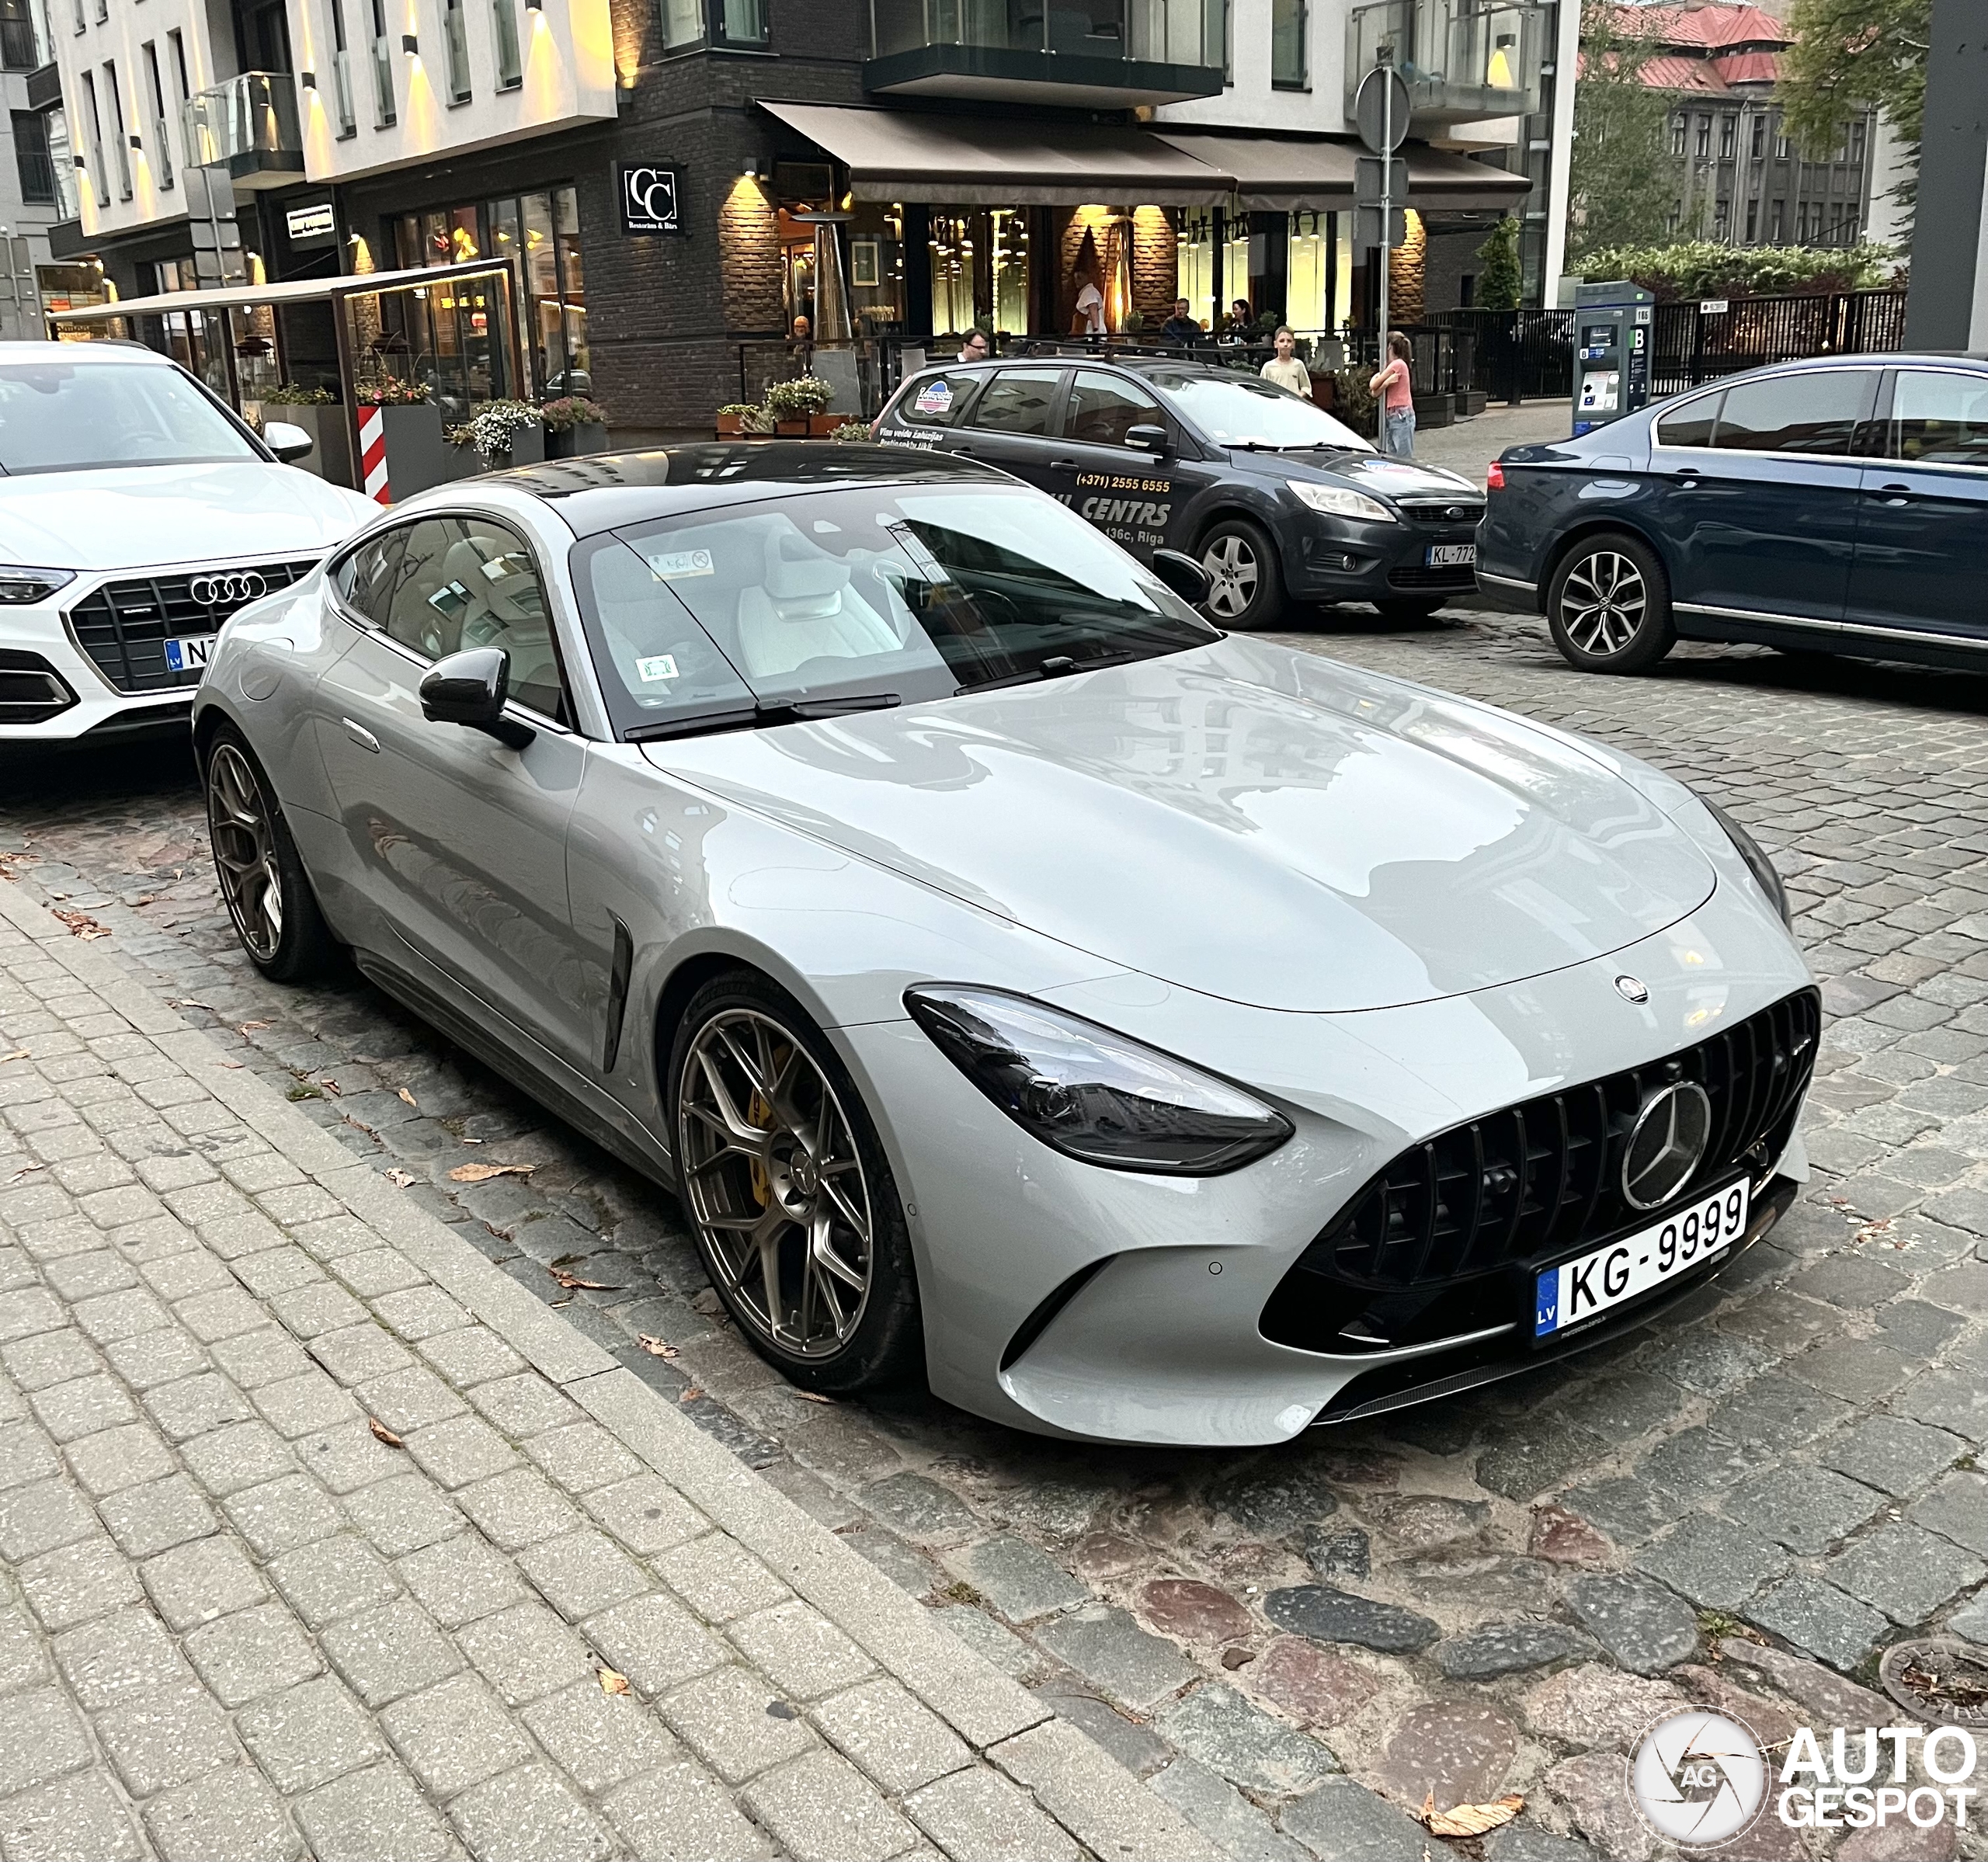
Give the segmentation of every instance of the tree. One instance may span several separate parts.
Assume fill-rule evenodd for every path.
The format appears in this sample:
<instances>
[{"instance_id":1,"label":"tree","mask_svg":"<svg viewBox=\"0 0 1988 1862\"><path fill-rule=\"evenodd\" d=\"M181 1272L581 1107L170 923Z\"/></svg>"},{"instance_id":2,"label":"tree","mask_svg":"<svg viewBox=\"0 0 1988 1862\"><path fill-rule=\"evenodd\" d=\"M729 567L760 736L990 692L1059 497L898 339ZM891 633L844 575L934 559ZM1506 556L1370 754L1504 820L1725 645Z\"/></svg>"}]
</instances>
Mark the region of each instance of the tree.
<instances>
[{"instance_id":1,"label":"tree","mask_svg":"<svg viewBox=\"0 0 1988 1862\"><path fill-rule=\"evenodd\" d=\"M1517 310L1521 303L1523 282L1519 257L1519 222L1509 216L1499 220L1475 254L1486 267L1476 282L1475 302L1479 307L1496 310Z\"/></svg>"},{"instance_id":2,"label":"tree","mask_svg":"<svg viewBox=\"0 0 1988 1862\"><path fill-rule=\"evenodd\" d=\"M1785 130L1811 158L1824 159L1841 139L1845 123L1873 106L1882 112L1906 150L1910 173L1896 193L1906 204L1911 201L1922 127L1927 61L1931 30L1931 0L1795 0L1787 21L1794 43L1781 58L1775 95L1781 104Z\"/></svg>"},{"instance_id":3,"label":"tree","mask_svg":"<svg viewBox=\"0 0 1988 1862\"><path fill-rule=\"evenodd\" d=\"M1668 150L1667 127L1674 100L1670 93L1643 82L1644 70L1658 48L1652 29L1636 20L1637 9L1615 5L1615 0L1583 0L1581 25L1582 64L1575 96L1569 196L1569 248L1575 256L1590 249L1646 241L1666 230L1679 200L1681 164Z\"/></svg>"}]
</instances>

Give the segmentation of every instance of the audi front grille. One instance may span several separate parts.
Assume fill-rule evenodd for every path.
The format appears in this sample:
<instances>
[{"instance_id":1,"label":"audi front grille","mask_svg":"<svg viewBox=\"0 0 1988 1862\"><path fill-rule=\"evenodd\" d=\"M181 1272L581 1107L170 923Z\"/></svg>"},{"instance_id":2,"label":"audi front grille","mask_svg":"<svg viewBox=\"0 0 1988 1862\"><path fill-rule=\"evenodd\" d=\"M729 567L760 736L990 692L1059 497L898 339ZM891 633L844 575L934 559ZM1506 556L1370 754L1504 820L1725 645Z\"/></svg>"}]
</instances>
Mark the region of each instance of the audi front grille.
<instances>
[{"instance_id":1,"label":"audi front grille","mask_svg":"<svg viewBox=\"0 0 1988 1862\"><path fill-rule=\"evenodd\" d=\"M1701 1163L1673 1201L1680 1202L1743 1172L1755 1178L1771 1165L1790 1138L1817 1058L1821 1014L1816 992L1806 988L1691 1047L1647 1065L1525 1102L1448 1131L1402 1153L1368 1183L1302 1255L1265 1304L1260 1329L1272 1340L1317 1351L1370 1350L1455 1336L1514 1316L1527 1297L1533 1268L1653 1221L1627 1202L1619 1183L1622 1151L1636 1114L1649 1095L1672 1082L1695 1082L1710 1101L1710 1134Z\"/></svg>"},{"instance_id":2,"label":"audi front grille","mask_svg":"<svg viewBox=\"0 0 1988 1862\"><path fill-rule=\"evenodd\" d=\"M317 566L313 559L241 565L165 575L121 578L100 585L68 609L66 617L76 642L112 686L127 693L162 691L198 684L202 669L194 666L176 671L167 664L165 641L214 634L235 610L263 594L293 585Z\"/></svg>"}]
</instances>

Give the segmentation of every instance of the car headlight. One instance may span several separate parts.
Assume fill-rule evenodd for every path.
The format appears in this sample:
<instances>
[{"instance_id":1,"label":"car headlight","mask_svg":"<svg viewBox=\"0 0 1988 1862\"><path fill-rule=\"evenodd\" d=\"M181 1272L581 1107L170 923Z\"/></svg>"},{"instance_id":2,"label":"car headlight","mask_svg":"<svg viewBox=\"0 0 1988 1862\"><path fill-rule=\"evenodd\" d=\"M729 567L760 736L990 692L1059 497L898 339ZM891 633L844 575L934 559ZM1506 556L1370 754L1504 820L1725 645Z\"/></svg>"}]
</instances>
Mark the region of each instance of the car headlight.
<instances>
[{"instance_id":1,"label":"car headlight","mask_svg":"<svg viewBox=\"0 0 1988 1862\"><path fill-rule=\"evenodd\" d=\"M1287 481L1290 489L1304 503L1314 509L1331 515L1369 521L1393 523L1400 521L1396 513L1379 501L1350 488L1295 480Z\"/></svg>"},{"instance_id":2,"label":"car headlight","mask_svg":"<svg viewBox=\"0 0 1988 1862\"><path fill-rule=\"evenodd\" d=\"M1739 822L1719 805L1701 795L1698 797L1726 834L1785 926L1792 928L1792 913L1784 884L1767 855Z\"/></svg>"},{"instance_id":3,"label":"car headlight","mask_svg":"<svg viewBox=\"0 0 1988 1862\"><path fill-rule=\"evenodd\" d=\"M0 566L0 605L28 605L43 600L75 579L76 571L57 568Z\"/></svg>"},{"instance_id":4,"label":"car headlight","mask_svg":"<svg viewBox=\"0 0 1988 1862\"><path fill-rule=\"evenodd\" d=\"M1283 1115L1228 1083L1121 1035L1024 996L970 985L931 985L906 991L905 1007L938 1047L994 1104L1041 1141L1069 1156L1108 1169L1207 1176L1235 1169L1284 1144L1295 1128Z\"/></svg>"}]
</instances>

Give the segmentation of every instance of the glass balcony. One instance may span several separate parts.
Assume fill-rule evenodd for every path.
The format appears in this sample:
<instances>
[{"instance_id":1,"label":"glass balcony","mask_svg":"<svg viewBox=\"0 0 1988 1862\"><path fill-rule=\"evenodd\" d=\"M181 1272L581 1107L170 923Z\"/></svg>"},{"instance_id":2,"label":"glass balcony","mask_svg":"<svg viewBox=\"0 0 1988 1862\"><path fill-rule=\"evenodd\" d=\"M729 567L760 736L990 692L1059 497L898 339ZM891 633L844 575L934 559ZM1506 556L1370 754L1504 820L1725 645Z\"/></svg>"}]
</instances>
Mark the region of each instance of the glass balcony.
<instances>
[{"instance_id":1,"label":"glass balcony","mask_svg":"<svg viewBox=\"0 0 1988 1862\"><path fill-rule=\"evenodd\" d=\"M356 127L351 72L351 54L342 46L334 52L332 60L333 96L337 137L342 140L356 134Z\"/></svg>"},{"instance_id":2,"label":"glass balcony","mask_svg":"<svg viewBox=\"0 0 1988 1862\"><path fill-rule=\"evenodd\" d=\"M291 186L304 168L294 81L289 73L246 72L196 93L183 105L183 134L188 164L197 167L226 167L236 186L252 189Z\"/></svg>"},{"instance_id":3,"label":"glass balcony","mask_svg":"<svg viewBox=\"0 0 1988 1862\"><path fill-rule=\"evenodd\" d=\"M1547 9L1520 0L1378 0L1378 3L1357 7L1348 16L1346 68L1347 109L1350 115L1359 82L1385 47L1406 82L1415 127L1536 113L1540 106L1540 72L1546 33Z\"/></svg>"},{"instance_id":4,"label":"glass balcony","mask_svg":"<svg viewBox=\"0 0 1988 1862\"><path fill-rule=\"evenodd\" d=\"M1222 89L1224 0L869 0L872 44L864 82L870 92L1116 108L1217 95Z\"/></svg>"}]
</instances>

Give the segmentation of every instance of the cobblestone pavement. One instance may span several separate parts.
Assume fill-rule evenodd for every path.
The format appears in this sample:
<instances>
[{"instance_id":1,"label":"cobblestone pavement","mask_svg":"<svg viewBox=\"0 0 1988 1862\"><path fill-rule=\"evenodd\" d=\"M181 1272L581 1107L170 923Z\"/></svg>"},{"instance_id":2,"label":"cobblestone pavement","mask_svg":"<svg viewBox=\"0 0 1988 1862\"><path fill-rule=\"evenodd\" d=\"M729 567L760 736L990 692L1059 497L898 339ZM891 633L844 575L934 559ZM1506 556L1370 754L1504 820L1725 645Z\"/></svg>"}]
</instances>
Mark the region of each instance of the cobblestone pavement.
<instances>
[{"instance_id":1,"label":"cobblestone pavement","mask_svg":"<svg viewBox=\"0 0 1988 1862\"><path fill-rule=\"evenodd\" d=\"M1482 614L1399 635L1348 614L1291 641L1591 732L1650 759L1729 806L1778 854L1831 1017L1807 1129L1817 1176L1789 1218L1720 1285L1643 1335L1488 1392L1246 1456L1091 1449L1025 1438L923 1400L829 1405L803 1402L725 1326L669 1204L360 984L301 992L260 984L237 954L215 901L191 780L176 756L81 765L12 781L0 809L0 862L118 954L416 1205L433 1212L881 1568L945 1624L1107 1746L1201 1830L1237 1857L1420 1862L1424 1839L1398 1808L1524 1792L1525 1817L1486 1845L1491 1862L1650 1854L1621 1790L1621 1751L1657 1710L1683 1698L1733 1704L1770 1740L1798 1721L1885 1725L1899 1709L1870 1693L1881 1648L1924 1626L1987 1638L1988 1479L1974 1465L1988 1427L1988 688L1965 678L1736 650L1685 649L1646 680L1584 679L1564 669L1536 624ZM1952 1853L1945 1830L1840 1840L1844 1860ZM471 1159L533 1169L464 1186L447 1173Z\"/></svg>"},{"instance_id":2,"label":"cobblestone pavement","mask_svg":"<svg viewBox=\"0 0 1988 1862\"><path fill-rule=\"evenodd\" d=\"M960 1647L910 1599L464 1242L223 1055L122 969L20 899L1 899L0 1197L0 1847L8 1862L49 1859L425 1858L806 1858L846 1862L919 1855L1061 1858L1213 1853L1161 1800L1029 1692Z\"/></svg>"}]
</instances>

